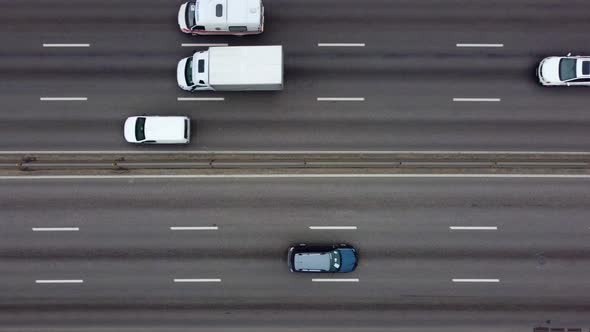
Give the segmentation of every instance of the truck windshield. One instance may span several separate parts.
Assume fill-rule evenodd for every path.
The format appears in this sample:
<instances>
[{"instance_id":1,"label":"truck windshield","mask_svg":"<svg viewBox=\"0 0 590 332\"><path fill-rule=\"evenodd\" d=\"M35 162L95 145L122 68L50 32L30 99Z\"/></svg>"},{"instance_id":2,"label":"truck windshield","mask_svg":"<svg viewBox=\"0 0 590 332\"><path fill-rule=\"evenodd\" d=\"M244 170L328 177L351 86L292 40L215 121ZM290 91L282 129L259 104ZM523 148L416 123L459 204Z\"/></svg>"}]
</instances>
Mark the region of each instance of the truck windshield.
<instances>
[{"instance_id":1,"label":"truck windshield","mask_svg":"<svg viewBox=\"0 0 590 332\"><path fill-rule=\"evenodd\" d=\"M141 141L145 140L145 124L146 118L142 117L138 117L136 121L135 132L136 139L137 141Z\"/></svg>"},{"instance_id":2,"label":"truck windshield","mask_svg":"<svg viewBox=\"0 0 590 332\"><path fill-rule=\"evenodd\" d=\"M193 74L192 68L193 58L191 57L189 57L186 63L185 69L185 73L186 81L188 86L192 86L194 85L192 72Z\"/></svg>"}]
</instances>

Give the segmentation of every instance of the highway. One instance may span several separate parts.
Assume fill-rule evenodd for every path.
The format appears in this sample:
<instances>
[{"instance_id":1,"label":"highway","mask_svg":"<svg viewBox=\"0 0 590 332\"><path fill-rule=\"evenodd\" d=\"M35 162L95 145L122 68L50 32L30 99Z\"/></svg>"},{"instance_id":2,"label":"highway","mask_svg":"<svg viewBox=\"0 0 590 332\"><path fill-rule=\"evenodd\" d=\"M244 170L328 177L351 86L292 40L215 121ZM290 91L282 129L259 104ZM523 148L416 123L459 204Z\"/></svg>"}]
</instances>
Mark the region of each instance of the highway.
<instances>
[{"instance_id":1,"label":"highway","mask_svg":"<svg viewBox=\"0 0 590 332\"><path fill-rule=\"evenodd\" d=\"M125 178L115 179L3 179L0 187L0 331L52 331L87 330L172 331L285 331L321 329L327 331L532 331L535 326L586 328L590 325L590 180L586 178L434 178L426 176L361 178L352 176L339 178L240 178L150 179ZM290 244L307 243L349 243L359 249L360 263L355 273L326 276L330 280L345 278L343 282L313 282L321 276L289 273L286 264L286 251ZM310 229L310 227L344 227L349 229Z\"/></svg>"},{"instance_id":2,"label":"highway","mask_svg":"<svg viewBox=\"0 0 590 332\"><path fill-rule=\"evenodd\" d=\"M228 151L342 150L369 151L385 150L408 151L588 151L590 136L586 88L542 88L535 79L535 67L544 56L567 54L590 54L587 33L589 26L587 0L518 0L475 1L471 0L362 0L266 0L266 27L262 35L243 37L194 37L181 34L175 21L180 1L140 0L83 0L75 2L63 0L38 0L22 1L0 0L0 75L0 101L0 151L130 151L143 150ZM284 45L286 90L272 93L185 93L175 83L176 62L200 48L181 46L187 43L225 43L231 45ZM184 147L137 147L126 144L121 134L124 117L141 114L191 116L195 130L191 145ZM318 43L355 43L363 46L347 47L319 47ZM222 101L177 101L187 97L218 97ZM55 43L89 44L85 47L43 47ZM40 98L82 97L78 101L47 101ZM362 98L354 101L318 101L318 98ZM458 47L457 44L491 44L495 47ZM483 98L490 101L459 101L455 98Z\"/></svg>"}]
</instances>

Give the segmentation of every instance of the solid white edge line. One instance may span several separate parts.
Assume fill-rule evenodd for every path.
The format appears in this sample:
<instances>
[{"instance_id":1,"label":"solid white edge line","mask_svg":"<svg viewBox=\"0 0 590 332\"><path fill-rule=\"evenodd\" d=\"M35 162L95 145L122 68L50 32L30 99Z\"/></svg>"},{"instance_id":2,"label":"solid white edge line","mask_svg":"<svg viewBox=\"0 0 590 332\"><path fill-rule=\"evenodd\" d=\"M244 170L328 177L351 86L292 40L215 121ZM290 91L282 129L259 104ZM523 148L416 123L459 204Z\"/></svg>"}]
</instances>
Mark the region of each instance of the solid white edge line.
<instances>
[{"instance_id":1,"label":"solid white edge line","mask_svg":"<svg viewBox=\"0 0 590 332\"><path fill-rule=\"evenodd\" d=\"M52 150L42 151L28 150L30 151L0 151L0 155L3 154L110 154L120 154L124 153L129 154L411 154L481 154L485 155L498 154L505 154L514 155L518 154L529 155L535 154L544 155L572 155L577 154L590 156L590 151L517 151L479 151L475 150L471 151L454 151L414 150L393 150L389 151L385 150L379 150L373 151L367 150L363 151L359 150L346 150L332 151L328 150L324 151L320 150L291 150L293 151L285 150L280 151L272 150L211 150L152 150L147 151L141 150L106 150L84 151L79 150L61 151Z\"/></svg>"},{"instance_id":2,"label":"solid white edge line","mask_svg":"<svg viewBox=\"0 0 590 332\"><path fill-rule=\"evenodd\" d=\"M226 99L223 97L179 97L178 96L177 101L223 101Z\"/></svg>"},{"instance_id":3,"label":"solid white edge line","mask_svg":"<svg viewBox=\"0 0 590 332\"><path fill-rule=\"evenodd\" d=\"M172 226L171 225L170 230L178 231L187 230L218 230L218 227L216 226Z\"/></svg>"},{"instance_id":4,"label":"solid white edge line","mask_svg":"<svg viewBox=\"0 0 590 332\"><path fill-rule=\"evenodd\" d=\"M357 230L357 226L309 226L309 229L316 230Z\"/></svg>"},{"instance_id":5,"label":"solid white edge line","mask_svg":"<svg viewBox=\"0 0 590 332\"><path fill-rule=\"evenodd\" d=\"M463 47L467 48L472 47L476 48L477 47L486 47L497 48L504 47L504 44L500 43L493 43L489 44L481 43L458 43L457 42L456 47Z\"/></svg>"},{"instance_id":6,"label":"solid white edge line","mask_svg":"<svg viewBox=\"0 0 590 332\"><path fill-rule=\"evenodd\" d=\"M43 43L43 47L50 48L54 47L57 48L77 47L90 47L91 44L89 43L74 43L70 44L66 43Z\"/></svg>"},{"instance_id":7,"label":"solid white edge line","mask_svg":"<svg viewBox=\"0 0 590 332\"><path fill-rule=\"evenodd\" d=\"M51 231L79 231L79 228L77 227L34 227L33 226L32 231L36 232Z\"/></svg>"},{"instance_id":8,"label":"solid white edge line","mask_svg":"<svg viewBox=\"0 0 590 332\"><path fill-rule=\"evenodd\" d=\"M479 283L477 282L486 283L496 283L500 282L500 279L452 279L453 282L458 283Z\"/></svg>"},{"instance_id":9,"label":"solid white edge line","mask_svg":"<svg viewBox=\"0 0 590 332\"><path fill-rule=\"evenodd\" d=\"M365 101L365 98L363 97L317 97L317 101Z\"/></svg>"},{"instance_id":10,"label":"solid white edge line","mask_svg":"<svg viewBox=\"0 0 590 332\"><path fill-rule=\"evenodd\" d=\"M450 226L449 228L452 230L496 230L499 228L496 226Z\"/></svg>"},{"instance_id":11,"label":"solid white edge line","mask_svg":"<svg viewBox=\"0 0 590 332\"><path fill-rule=\"evenodd\" d=\"M54 280L50 279L39 279L34 281L36 282L34 283L41 284L60 283L82 283L85 282L81 279L65 279L57 280L59 279Z\"/></svg>"},{"instance_id":12,"label":"solid white edge line","mask_svg":"<svg viewBox=\"0 0 590 332\"><path fill-rule=\"evenodd\" d=\"M86 97L40 97L40 101L86 101L89 99Z\"/></svg>"},{"instance_id":13,"label":"solid white edge line","mask_svg":"<svg viewBox=\"0 0 590 332\"><path fill-rule=\"evenodd\" d=\"M501 100L501 98L453 98L453 101L456 102L500 102Z\"/></svg>"},{"instance_id":14,"label":"solid white edge line","mask_svg":"<svg viewBox=\"0 0 590 332\"><path fill-rule=\"evenodd\" d=\"M173 282L178 283L191 283L210 282L221 282L221 279L216 278L204 279L175 279L177 278L173 279Z\"/></svg>"},{"instance_id":15,"label":"solid white edge line","mask_svg":"<svg viewBox=\"0 0 590 332\"><path fill-rule=\"evenodd\" d=\"M358 282L361 281L357 278L350 278L332 279L314 278L313 277L312 282Z\"/></svg>"},{"instance_id":16,"label":"solid white edge line","mask_svg":"<svg viewBox=\"0 0 590 332\"><path fill-rule=\"evenodd\" d=\"M261 178L525 178L572 179L590 179L590 174L203 174L187 175L182 175L48 175L30 176L26 175L22 176L0 176L0 180L58 180L105 179L212 179L217 178L238 179L242 178L246 179Z\"/></svg>"},{"instance_id":17,"label":"solid white edge line","mask_svg":"<svg viewBox=\"0 0 590 332\"><path fill-rule=\"evenodd\" d=\"M317 46L320 47L365 47L365 43L318 43Z\"/></svg>"},{"instance_id":18,"label":"solid white edge line","mask_svg":"<svg viewBox=\"0 0 590 332\"><path fill-rule=\"evenodd\" d=\"M228 44L226 43L183 43L182 42L181 47L219 47L228 46Z\"/></svg>"}]
</instances>

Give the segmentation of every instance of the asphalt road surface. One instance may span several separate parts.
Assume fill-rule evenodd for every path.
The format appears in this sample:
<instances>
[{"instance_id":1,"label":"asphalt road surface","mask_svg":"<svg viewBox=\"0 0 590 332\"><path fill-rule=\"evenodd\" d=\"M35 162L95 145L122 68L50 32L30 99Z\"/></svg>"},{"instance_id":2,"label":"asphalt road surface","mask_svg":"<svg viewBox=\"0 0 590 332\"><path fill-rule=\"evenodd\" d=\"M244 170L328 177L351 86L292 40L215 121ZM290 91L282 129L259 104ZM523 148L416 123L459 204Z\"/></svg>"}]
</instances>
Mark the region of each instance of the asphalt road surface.
<instances>
[{"instance_id":1,"label":"asphalt road surface","mask_svg":"<svg viewBox=\"0 0 590 332\"><path fill-rule=\"evenodd\" d=\"M231 179L5 180L0 187L0 330L91 330L100 328L140 330L226 331L233 327L243 331L308 331L322 328L333 331L532 331L535 326L582 328L590 327L590 184L588 179L347 178L317 179L264 178L260 179ZM360 263L355 273L323 276L289 273L286 263L287 247L300 243L348 243L359 249ZM310 229L310 226L349 226L357 229ZM341 282L313 282L314 277L332 279L347 278ZM209 227L205 229L174 230L170 227ZM450 227L488 227L484 229L454 229ZM197 282L174 282L186 278Z\"/></svg>"},{"instance_id":2,"label":"asphalt road surface","mask_svg":"<svg viewBox=\"0 0 590 332\"><path fill-rule=\"evenodd\" d=\"M124 142L121 125L127 116L142 114L191 116L195 132L188 147L156 148L160 150L404 150L464 150L587 151L590 144L587 88L542 88L535 79L535 67L544 56L568 54L590 54L588 40L590 3L586 0L557 1L553 0L363 0L266 0L266 32L256 37L193 37L180 33L175 19L180 1L140 0L36 0L24 1L0 0L0 151L104 151L140 149ZM231 45L284 45L286 89L282 92L186 93L176 86L175 71L177 60L192 54L197 48L180 46L184 43L227 43ZM43 48L44 43L89 43L86 48ZM224 97L223 101L178 102L177 97ZM317 97L360 97L365 101L319 102ZM318 47L318 43L363 43L365 47ZM41 101L40 97L85 97L86 101ZM500 44L504 47L462 48L455 45L465 43ZM492 102L455 102L452 98L497 98Z\"/></svg>"}]
</instances>

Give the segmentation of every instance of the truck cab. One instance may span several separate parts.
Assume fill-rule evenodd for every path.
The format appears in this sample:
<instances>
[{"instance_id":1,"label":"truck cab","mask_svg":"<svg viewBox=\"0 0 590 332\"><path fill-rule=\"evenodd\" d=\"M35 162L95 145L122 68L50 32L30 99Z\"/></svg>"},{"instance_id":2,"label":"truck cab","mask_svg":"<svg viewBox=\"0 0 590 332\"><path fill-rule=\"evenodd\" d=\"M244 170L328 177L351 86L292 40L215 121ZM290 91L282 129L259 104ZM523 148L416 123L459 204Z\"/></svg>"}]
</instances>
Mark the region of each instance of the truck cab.
<instances>
[{"instance_id":1,"label":"truck cab","mask_svg":"<svg viewBox=\"0 0 590 332\"><path fill-rule=\"evenodd\" d=\"M193 56L182 59L178 64L177 69L177 78L178 84L183 90L190 91L214 90L209 84L208 51L201 51L195 53Z\"/></svg>"},{"instance_id":2,"label":"truck cab","mask_svg":"<svg viewBox=\"0 0 590 332\"><path fill-rule=\"evenodd\" d=\"M192 0L181 5L178 14L178 23L182 32L197 35L239 35L258 34L263 31L264 23L264 8L261 0Z\"/></svg>"}]
</instances>

